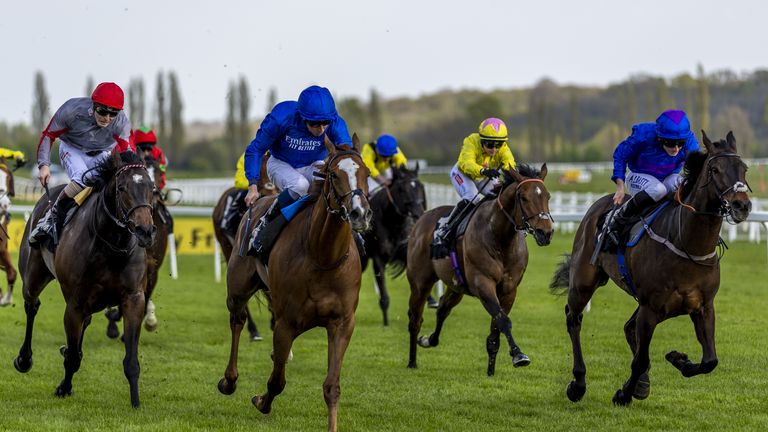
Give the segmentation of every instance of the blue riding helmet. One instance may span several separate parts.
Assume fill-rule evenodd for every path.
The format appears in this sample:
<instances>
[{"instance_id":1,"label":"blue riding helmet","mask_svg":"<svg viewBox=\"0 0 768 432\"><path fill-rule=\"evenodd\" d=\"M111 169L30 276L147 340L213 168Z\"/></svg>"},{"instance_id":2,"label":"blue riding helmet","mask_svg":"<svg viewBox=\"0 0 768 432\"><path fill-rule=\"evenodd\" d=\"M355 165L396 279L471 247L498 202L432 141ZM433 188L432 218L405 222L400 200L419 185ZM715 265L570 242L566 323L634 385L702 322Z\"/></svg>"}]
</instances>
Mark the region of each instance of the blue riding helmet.
<instances>
[{"instance_id":1,"label":"blue riding helmet","mask_svg":"<svg viewBox=\"0 0 768 432\"><path fill-rule=\"evenodd\" d=\"M376 150L378 154L384 157L388 157L393 156L398 153L397 144L397 140L392 135L384 134L379 136L376 142Z\"/></svg>"},{"instance_id":2,"label":"blue riding helmet","mask_svg":"<svg viewBox=\"0 0 768 432\"><path fill-rule=\"evenodd\" d=\"M330 92L327 88L316 86L311 86L302 91L298 99L298 111L303 119L311 121L323 121L328 120L332 121L336 119L337 113L334 100Z\"/></svg>"},{"instance_id":3,"label":"blue riding helmet","mask_svg":"<svg viewBox=\"0 0 768 432\"><path fill-rule=\"evenodd\" d=\"M691 137L693 133L690 128L690 123L685 112L681 110L666 110L655 120L657 137L672 140L682 140Z\"/></svg>"}]
</instances>

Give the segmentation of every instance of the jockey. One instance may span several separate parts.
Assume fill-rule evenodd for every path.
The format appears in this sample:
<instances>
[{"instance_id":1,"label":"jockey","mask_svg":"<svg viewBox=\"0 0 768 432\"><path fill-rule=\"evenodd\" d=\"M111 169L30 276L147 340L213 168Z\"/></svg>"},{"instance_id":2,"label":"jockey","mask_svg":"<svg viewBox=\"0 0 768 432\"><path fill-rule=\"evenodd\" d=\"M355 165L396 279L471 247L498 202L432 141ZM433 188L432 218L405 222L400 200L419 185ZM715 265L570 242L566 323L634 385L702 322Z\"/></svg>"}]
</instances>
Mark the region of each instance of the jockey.
<instances>
[{"instance_id":1,"label":"jockey","mask_svg":"<svg viewBox=\"0 0 768 432\"><path fill-rule=\"evenodd\" d=\"M6 148L0 147L0 158L3 158L7 160L15 160L15 170L25 165L26 161L24 153L20 151L14 151Z\"/></svg>"},{"instance_id":2,"label":"jockey","mask_svg":"<svg viewBox=\"0 0 768 432\"><path fill-rule=\"evenodd\" d=\"M680 183L680 171L688 154L699 150L699 144L690 128L690 122L683 110L666 110L658 117L655 123L641 123L633 126L631 135L619 144L613 154L614 168L611 180L616 183L617 189L612 199L615 205L620 205L624 199L625 173L628 166L631 172L626 179L626 186L633 196L619 208L608 222L608 238L617 246L620 230L631 218L640 214L643 208L653 202L657 202L671 192L676 190Z\"/></svg>"},{"instance_id":3,"label":"jockey","mask_svg":"<svg viewBox=\"0 0 768 432\"><path fill-rule=\"evenodd\" d=\"M448 217L446 221L435 230L432 245L432 257L436 259L448 256L449 236L459 224L465 215L469 214L485 195L490 193L499 182L498 178L501 174L501 169L513 169L516 165L514 157L508 145L508 135L507 128L503 121L497 118L487 118L479 125L478 132L465 137L458 161L451 170L451 181L461 198Z\"/></svg>"},{"instance_id":4,"label":"jockey","mask_svg":"<svg viewBox=\"0 0 768 432\"><path fill-rule=\"evenodd\" d=\"M157 139L153 130L149 127L143 126L133 131L133 141L136 147L141 153L144 159L151 158L157 161L160 172L160 184L159 189L162 191L165 187L166 182L165 180L167 160L163 152L160 147L156 145Z\"/></svg>"},{"instance_id":5,"label":"jockey","mask_svg":"<svg viewBox=\"0 0 768 432\"><path fill-rule=\"evenodd\" d=\"M42 134L38 145L37 162L39 169L39 181L46 188L50 178L50 155L53 142L59 137L59 156L62 164L71 180L64 188L46 214L29 235L29 241L32 246L37 246L45 239L50 239L49 248L54 250L67 213L75 204L74 197L83 190L86 182L85 174L90 170L108 158L114 149L120 151L133 150L129 142L131 127L130 121L123 110L124 98L123 90L116 84L111 82L103 82L97 86L90 97L73 98L65 102L56 112Z\"/></svg>"},{"instance_id":6,"label":"jockey","mask_svg":"<svg viewBox=\"0 0 768 432\"><path fill-rule=\"evenodd\" d=\"M228 197L220 225L221 229L232 232L234 227L231 227L233 219L244 210L245 204L245 199L248 189L248 181L245 174L245 154L243 153L237 161L234 185L236 192Z\"/></svg>"},{"instance_id":7,"label":"jockey","mask_svg":"<svg viewBox=\"0 0 768 432\"><path fill-rule=\"evenodd\" d=\"M392 135L384 134L377 138L375 142L368 143L363 146L361 154L363 161L369 169L370 173L368 180L369 195L373 194L374 191L381 186L388 185L392 179L392 166L399 168L407 165L407 159L397 145L397 140Z\"/></svg>"},{"instance_id":8,"label":"jockey","mask_svg":"<svg viewBox=\"0 0 768 432\"><path fill-rule=\"evenodd\" d=\"M345 120L337 113L333 98L327 87L311 86L302 91L297 101L285 101L277 104L265 118L255 136L245 151L245 172L249 184L245 202L251 208L259 197L258 186L262 159L265 152L269 149L271 156L267 162L267 172L269 177L281 192L256 227L253 236L252 250L258 254L264 253L262 239L264 228L269 223L271 234L276 235L287 222L280 210L306 195L313 180L313 173L322 167L327 153L324 142L326 136L337 146L343 144L351 145L351 140Z\"/></svg>"}]
</instances>

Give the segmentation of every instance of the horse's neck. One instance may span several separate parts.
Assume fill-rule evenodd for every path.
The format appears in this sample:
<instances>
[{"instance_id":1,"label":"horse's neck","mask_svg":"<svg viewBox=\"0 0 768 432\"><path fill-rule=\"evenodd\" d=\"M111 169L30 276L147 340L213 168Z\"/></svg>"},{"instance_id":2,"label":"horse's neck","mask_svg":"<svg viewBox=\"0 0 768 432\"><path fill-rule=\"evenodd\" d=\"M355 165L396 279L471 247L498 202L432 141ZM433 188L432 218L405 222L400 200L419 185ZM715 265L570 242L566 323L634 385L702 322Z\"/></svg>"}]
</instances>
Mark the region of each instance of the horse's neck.
<instances>
[{"instance_id":1,"label":"horse's neck","mask_svg":"<svg viewBox=\"0 0 768 432\"><path fill-rule=\"evenodd\" d=\"M352 232L350 224L346 222L336 215L330 214L323 202L316 202L311 212L308 242L310 257L314 260L321 266L328 265L339 261L348 253L351 239Z\"/></svg>"},{"instance_id":2,"label":"horse's neck","mask_svg":"<svg viewBox=\"0 0 768 432\"><path fill-rule=\"evenodd\" d=\"M92 203L92 208L89 210L93 212L93 228L96 234L109 244L113 249L119 249L127 247L133 239L133 235L126 229L117 225L110 215L116 218L118 217L115 206L115 197L110 197L106 192L111 187L115 186L111 184L98 192L88 200Z\"/></svg>"},{"instance_id":3,"label":"horse's neck","mask_svg":"<svg viewBox=\"0 0 768 432\"><path fill-rule=\"evenodd\" d=\"M711 207L711 198L702 190L693 196L690 202L686 202L687 206L679 206L669 219L671 238L673 242L682 242L678 246L683 248L689 253L695 255L705 255L712 252L719 241L719 236L722 225L722 218L713 213ZM701 189L694 189L695 192ZM696 210L691 210L688 206Z\"/></svg>"},{"instance_id":4,"label":"horse's neck","mask_svg":"<svg viewBox=\"0 0 768 432\"><path fill-rule=\"evenodd\" d=\"M497 249L501 249L512 244L511 240L517 233L515 227L499 206L496 200L488 201L476 213L475 217L480 217L487 221L480 225L484 226L488 225L489 229L484 229L487 241L492 242ZM514 217L514 205L509 208L504 209L509 216Z\"/></svg>"}]
</instances>

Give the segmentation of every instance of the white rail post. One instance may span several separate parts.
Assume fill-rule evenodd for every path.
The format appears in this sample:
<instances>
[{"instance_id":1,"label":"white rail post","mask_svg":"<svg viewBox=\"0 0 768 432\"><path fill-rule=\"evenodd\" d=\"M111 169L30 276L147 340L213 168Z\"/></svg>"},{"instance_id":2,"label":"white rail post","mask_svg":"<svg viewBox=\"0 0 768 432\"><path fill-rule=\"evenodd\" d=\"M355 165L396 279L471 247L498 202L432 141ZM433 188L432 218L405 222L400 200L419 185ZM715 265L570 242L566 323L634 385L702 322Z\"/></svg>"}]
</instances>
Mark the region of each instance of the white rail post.
<instances>
[{"instance_id":1,"label":"white rail post","mask_svg":"<svg viewBox=\"0 0 768 432\"><path fill-rule=\"evenodd\" d=\"M214 255L213 253L214 261L214 276L217 283L221 282L221 256L220 247L218 241L214 241Z\"/></svg>"},{"instance_id":2,"label":"white rail post","mask_svg":"<svg viewBox=\"0 0 768 432\"><path fill-rule=\"evenodd\" d=\"M168 234L169 254L171 270L171 278L175 280L178 279L178 273L176 252L176 248L175 237L173 233Z\"/></svg>"}]
</instances>

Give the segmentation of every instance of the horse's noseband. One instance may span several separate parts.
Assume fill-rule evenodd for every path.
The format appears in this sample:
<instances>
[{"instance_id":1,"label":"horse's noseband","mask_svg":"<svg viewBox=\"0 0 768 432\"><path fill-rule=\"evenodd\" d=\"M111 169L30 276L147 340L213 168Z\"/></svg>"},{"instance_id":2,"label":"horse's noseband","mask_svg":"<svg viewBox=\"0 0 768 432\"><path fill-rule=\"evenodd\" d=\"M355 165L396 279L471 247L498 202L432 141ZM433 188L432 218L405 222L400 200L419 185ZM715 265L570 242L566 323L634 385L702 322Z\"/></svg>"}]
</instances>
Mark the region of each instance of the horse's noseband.
<instances>
[{"instance_id":1,"label":"horse's noseband","mask_svg":"<svg viewBox=\"0 0 768 432\"><path fill-rule=\"evenodd\" d=\"M522 205L522 201L519 192L520 186L526 183L531 183L535 182L544 184L543 180L534 178L529 178L516 184L514 194L515 194L516 208L519 210L522 223L519 224L515 222L514 216L509 214L509 213L503 206L500 200L501 192L498 195L496 201L498 206L517 231L523 231L532 234L535 230L529 221L534 218L554 220L553 219L550 213L542 211L538 213L530 215L526 215Z\"/></svg>"},{"instance_id":2,"label":"horse's noseband","mask_svg":"<svg viewBox=\"0 0 768 432\"><path fill-rule=\"evenodd\" d=\"M732 185L724 190L720 191L716 182L713 182L713 175L714 176L712 167L709 167L707 173L708 177L706 182L700 187L704 187L711 183L713 183L719 200L717 215L721 217L726 217L731 214L731 203L724 198L725 195L731 192L739 193L742 192L752 192L751 187L746 183L741 181L737 181ZM728 152L720 154L714 155L706 161L708 165L715 159L723 157L733 157L741 159L740 155ZM705 212L696 212L699 213L707 213Z\"/></svg>"}]
</instances>

